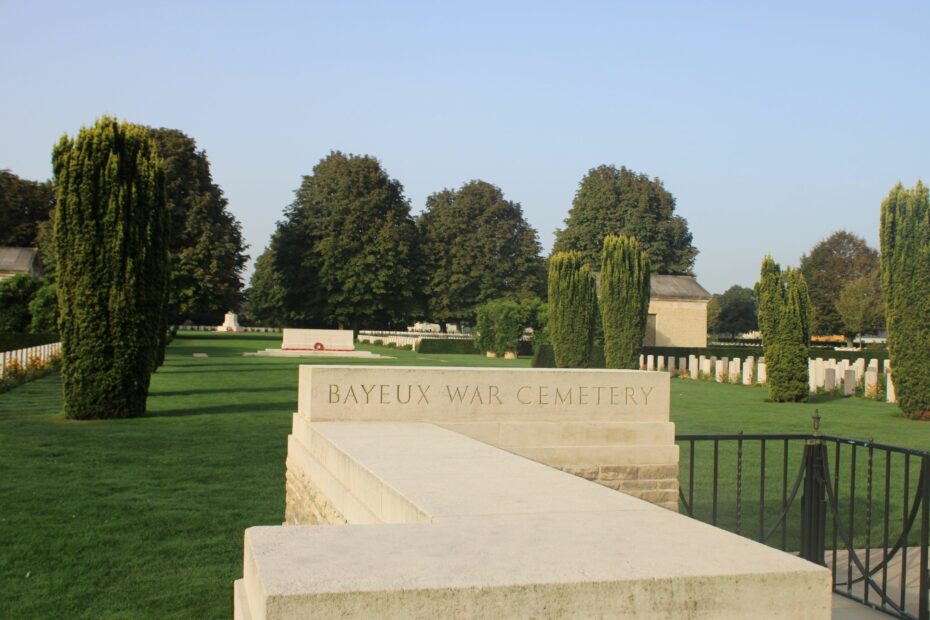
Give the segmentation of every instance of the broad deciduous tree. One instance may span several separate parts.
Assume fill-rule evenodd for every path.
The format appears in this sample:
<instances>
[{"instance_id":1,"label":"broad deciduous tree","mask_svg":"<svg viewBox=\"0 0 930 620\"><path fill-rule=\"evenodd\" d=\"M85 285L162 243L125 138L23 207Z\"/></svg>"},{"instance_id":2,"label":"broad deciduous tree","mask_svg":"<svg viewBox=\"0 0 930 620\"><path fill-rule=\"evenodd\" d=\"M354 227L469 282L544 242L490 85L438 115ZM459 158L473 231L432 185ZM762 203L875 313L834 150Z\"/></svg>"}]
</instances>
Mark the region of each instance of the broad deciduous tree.
<instances>
[{"instance_id":1,"label":"broad deciduous tree","mask_svg":"<svg viewBox=\"0 0 930 620\"><path fill-rule=\"evenodd\" d=\"M504 297L543 297L545 293L545 266L536 232L525 220L520 204L505 199L500 188L486 182L478 180L466 183L458 190L444 190L431 195L426 202L426 210L416 219L421 241L424 291L430 317L443 323L473 320L478 306L491 300Z\"/></svg>"},{"instance_id":2,"label":"broad deciduous tree","mask_svg":"<svg viewBox=\"0 0 930 620\"><path fill-rule=\"evenodd\" d=\"M918 418L930 412L930 314L930 201L927 187L919 180L915 188L909 189L897 184L882 204L880 229L882 286L885 304L889 354L892 364L892 372L899 406L907 417Z\"/></svg>"},{"instance_id":3,"label":"broad deciduous tree","mask_svg":"<svg viewBox=\"0 0 930 620\"><path fill-rule=\"evenodd\" d=\"M625 235L635 237L647 253L654 273L691 275L697 250L692 244L692 236L684 219L675 213L675 199L659 179L653 179L623 167L619 169L610 165L602 165L589 171L581 181L564 228L556 232L554 251L578 251L594 271L599 271L603 239L608 235Z\"/></svg>"},{"instance_id":4,"label":"broad deciduous tree","mask_svg":"<svg viewBox=\"0 0 930 620\"><path fill-rule=\"evenodd\" d=\"M206 152L198 148L194 139L175 129L157 128L149 131L157 146L165 173L171 266L168 309L172 320L191 319L199 323L215 323L226 312L237 308L242 298L242 274L247 258L240 224L228 209L228 202L219 186L213 181Z\"/></svg>"},{"instance_id":5,"label":"broad deciduous tree","mask_svg":"<svg viewBox=\"0 0 930 620\"><path fill-rule=\"evenodd\" d=\"M66 415L70 418L118 418L144 415L151 373L158 361L165 324L164 317L168 283L167 228L163 174L155 145L146 128L103 116L93 127L83 127L74 139L64 136L52 151L57 193L57 214L54 227L63 362L62 371Z\"/></svg>"},{"instance_id":6,"label":"broad deciduous tree","mask_svg":"<svg viewBox=\"0 0 930 620\"><path fill-rule=\"evenodd\" d=\"M23 179L7 170L0 170L0 246L29 247L36 246L39 226L47 220L54 205L54 191L50 182L39 182Z\"/></svg>"},{"instance_id":7,"label":"broad deciduous tree","mask_svg":"<svg viewBox=\"0 0 930 620\"><path fill-rule=\"evenodd\" d=\"M283 303L288 324L353 328L387 326L403 321L415 311L418 289L416 266L418 260L416 230L401 184L388 176L375 157L350 155L334 151L315 166L311 175L305 176L273 239L272 248L273 264L283 290Z\"/></svg>"},{"instance_id":8,"label":"broad deciduous tree","mask_svg":"<svg viewBox=\"0 0 930 620\"><path fill-rule=\"evenodd\" d=\"M833 335L843 332L843 321L836 307L836 303L844 286L853 279L866 275L879 268L879 256L876 250L868 246L864 239L844 230L839 230L814 246L809 254L803 255L800 262L800 270L808 284L813 310L813 333L817 335Z\"/></svg>"},{"instance_id":9,"label":"broad deciduous tree","mask_svg":"<svg viewBox=\"0 0 930 620\"><path fill-rule=\"evenodd\" d=\"M712 297L708 305L708 332L714 334L727 334L735 336L758 329L757 311L755 294L751 288L734 285L721 294L717 294Z\"/></svg>"},{"instance_id":10,"label":"broad deciduous tree","mask_svg":"<svg viewBox=\"0 0 930 620\"><path fill-rule=\"evenodd\" d=\"M836 303L837 310L843 322L845 333L860 336L860 345L862 334L881 329L884 322L884 305L882 297L880 270L876 270L866 275L856 278L845 285Z\"/></svg>"}]
</instances>

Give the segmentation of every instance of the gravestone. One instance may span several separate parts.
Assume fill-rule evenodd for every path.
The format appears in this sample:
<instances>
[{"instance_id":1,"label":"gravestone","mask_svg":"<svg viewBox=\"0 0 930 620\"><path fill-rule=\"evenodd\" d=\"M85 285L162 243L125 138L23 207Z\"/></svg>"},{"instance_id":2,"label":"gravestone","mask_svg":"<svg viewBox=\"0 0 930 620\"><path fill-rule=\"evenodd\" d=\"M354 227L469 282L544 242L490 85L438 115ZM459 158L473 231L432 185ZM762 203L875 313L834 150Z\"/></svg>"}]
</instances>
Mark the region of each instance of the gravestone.
<instances>
[{"instance_id":1,"label":"gravestone","mask_svg":"<svg viewBox=\"0 0 930 620\"><path fill-rule=\"evenodd\" d=\"M843 392L844 396L851 396L855 395L857 387L856 370L852 367L844 370Z\"/></svg>"},{"instance_id":2,"label":"gravestone","mask_svg":"<svg viewBox=\"0 0 930 620\"><path fill-rule=\"evenodd\" d=\"M753 376L755 364L754 356L747 357L743 368L742 383L745 385L752 385L753 381Z\"/></svg>"},{"instance_id":3,"label":"gravestone","mask_svg":"<svg viewBox=\"0 0 930 620\"><path fill-rule=\"evenodd\" d=\"M656 370L659 371L664 371L665 369L665 356L658 356L657 359L657 365Z\"/></svg>"},{"instance_id":4,"label":"gravestone","mask_svg":"<svg viewBox=\"0 0 930 620\"><path fill-rule=\"evenodd\" d=\"M715 361L714 374L714 378L717 383L722 383L724 379L724 375L726 371L726 358Z\"/></svg>"},{"instance_id":5,"label":"gravestone","mask_svg":"<svg viewBox=\"0 0 930 620\"><path fill-rule=\"evenodd\" d=\"M893 382L890 364L886 366L887 370L886 375L886 396L887 402L892 403L896 403L896 396Z\"/></svg>"},{"instance_id":6,"label":"gravestone","mask_svg":"<svg viewBox=\"0 0 930 620\"><path fill-rule=\"evenodd\" d=\"M654 355L647 355L646 368L647 371L651 371L655 369L655 359Z\"/></svg>"},{"instance_id":7,"label":"gravestone","mask_svg":"<svg viewBox=\"0 0 930 620\"><path fill-rule=\"evenodd\" d=\"M834 391L836 387L836 373L835 369L831 368L824 368L824 384L823 388L825 392L830 393Z\"/></svg>"},{"instance_id":8,"label":"gravestone","mask_svg":"<svg viewBox=\"0 0 930 620\"><path fill-rule=\"evenodd\" d=\"M761 385L765 385L767 381L767 368L766 363L764 357L760 357L757 363L757 383Z\"/></svg>"}]
</instances>

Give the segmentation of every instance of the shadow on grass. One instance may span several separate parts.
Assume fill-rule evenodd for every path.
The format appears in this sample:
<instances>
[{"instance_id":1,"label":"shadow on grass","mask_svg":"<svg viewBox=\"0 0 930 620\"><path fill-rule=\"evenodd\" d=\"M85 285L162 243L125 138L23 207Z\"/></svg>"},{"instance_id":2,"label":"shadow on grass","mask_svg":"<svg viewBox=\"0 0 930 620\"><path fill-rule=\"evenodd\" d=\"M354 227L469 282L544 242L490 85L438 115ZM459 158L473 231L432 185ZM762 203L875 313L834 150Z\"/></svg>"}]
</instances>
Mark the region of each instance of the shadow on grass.
<instances>
[{"instance_id":1,"label":"shadow on grass","mask_svg":"<svg viewBox=\"0 0 930 620\"><path fill-rule=\"evenodd\" d=\"M233 403L222 405L209 406L187 407L159 410L148 409L145 417L180 417L225 414L274 414L289 415L295 411L297 406L296 401L282 402L246 403Z\"/></svg>"},{"instance_id":2,"label":"shadow on grass","mask_svg":"<svg viewBox=\"0 0 930 620\"><path fill-rule=\"evenodd\" d=\"M213 373L239 373L257 370L267 372L280 372L284 371L295 372L295 365L289 364L287 365L191 365L186 365L192 370L175 370L179 365L172 365L164 369L164 374L190 374Z\"/></svg>"},{"instance_id":3,"label":"shadow on grass","mask_svg":"<svg viewBox=\"0 0 930 620\"><path fill-rule=\"evenodd\" d=\"M294 388L290 386L282 387L252 387L230 388L204 389L199 389L168 391L151 391L150 396L159 397L190 396L204 394L254 393L266 393L281 392L294 393Z\"/></svg>"},{"instance_id":4,"label":"shadow on grass","mask_svg":"<svg viewBox=\"0 0 930 620\"><path fill-rule=\"evenodd\" d=\"M846 400L852 397L847 397L847 396L832 394L821 393L817 394L811 394L806 402L809 404L815 404L839 401Z\"/></svg>"}]
</instances>

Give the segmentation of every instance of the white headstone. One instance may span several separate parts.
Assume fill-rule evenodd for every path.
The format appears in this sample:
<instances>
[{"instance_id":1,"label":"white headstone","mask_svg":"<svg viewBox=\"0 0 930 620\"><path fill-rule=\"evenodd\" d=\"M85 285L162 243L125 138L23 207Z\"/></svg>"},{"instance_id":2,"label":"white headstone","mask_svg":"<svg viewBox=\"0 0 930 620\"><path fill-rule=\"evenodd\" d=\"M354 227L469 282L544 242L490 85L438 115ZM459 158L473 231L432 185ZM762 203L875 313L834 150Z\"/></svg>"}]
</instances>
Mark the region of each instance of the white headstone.
<instances>
[{"instance_id":1,"label":"white headstone","mask_svg":"<svg viewBox=\"0 0 930 620\"><path fill-rule=\"evenodd\" d=\"M878 393L878 377L877 366L874 367L870 365L866 371L865 386L865 398L875 398Z\"/></svg>"},{"instance_id":2,"label":"white headstone","mask_svg":"<svg viewBox=\"0 0 930 620\"><path fill-rule=\"evenodd\" d=\"M742 379L742 383L745 385L752 385L753 381L753 375L755 363L754 358L751 356L746 358L746 360L743 366Z\"/></svg>"},{"instance_id":3,"label":"white headstone","mask_svg":"<svg viewBox=\"0 0 930 620\"><path fill-rule=\"evenodd\" d=\"M706 378L710 378L712 372L712 368L711 359L702 357L701 360L701 366L700 371Z\"/></svg>"},{"instance_id":4,"label":"white headstone","mask_svg":"<svg viewBox=\"0 0 930 620\"><path fill-rule=\"evenodd\" d=\"M886 373L886 390L887 402L892 403L896 403L896 397L895 390L892 378L892 374L889 367Z\"/></svg>"},{"instance_id":5,"label":"white headstone","mask_svg":"<svg viewBox=\"0 0 930 620\"><path fill-rule=\"evenodd\" d=\"M676 369L676 364L675 357L673 356L668 356L668 370L670 373L674 373Z\"/></svg>"},{"instance_id":6,"label":"white headstone","mask_svg":"<svg viewBox=\"0 0 930 620\"><path fill-rule=\"evenodd\" d=\"M740 358L734 358L731 362L732 367L730 371L729 378L730 383L739 383L741 380L741 372L742 366Z\"/></svg>"},{"instance_id":7,"label":"white headstone","mask_svg":"<svg viewBox=\"0 0 930 620\"><path fill-rule=\"evenodd\" d=\"M836 387L836 373L835 369L831 368L824 368L824 386L823 388L825 392L829 393L833 392Z\"/></svg>"},{"instance_id":8,"label":"white headstone","mask_svg":"<svg viewBox=\"0 0 930 620\"><path fill-rule=\"evenodd\" d=\"M724 359L716 360L715 365L715 369L714 373L715 381L719 383L723 382L725 370L726 368Z\"/></svg>"},{"instance_id":9,"label":"white headstone","mask_svg":"<svg viewBox=\"0 0 930 620\"><path fill-rule=\"evenodd\" d=\"M848 368L844 371L843 392L844 396L854 396L857 388L856 372L855 368Z\"/></svg>"},{"instance_id":10,"label":"white headstone","mask_svg":"<svg viewBox=\"0 0 930 620\"><path fill-rule=\"evenodd\" d=\"M757 383L761 385L765 385L767 381L767 368L766 363L764 357L760 358L757 364Z\"/></svg>"},{"instance_id":11,"label":"white headstone","mask_svg":"<svg viewBox=\"0 0 930 620\"><path fill-rule=\"evenodd\" d=\"M646 365L646 370L651 371L655 369L655 359L654 355L649 355L647 356Z\"/></svg>"},{"instance_id":12,"label":"white headstone","mask_svg":"<svg viewBox=\"0 0 930 620\"><path fill-rule=\"evenodd\" d=\"M657 359L657 368L655 368L659 371L664 371L665 369L665 356L658 356Z\"/></svg>"}]
</instances>

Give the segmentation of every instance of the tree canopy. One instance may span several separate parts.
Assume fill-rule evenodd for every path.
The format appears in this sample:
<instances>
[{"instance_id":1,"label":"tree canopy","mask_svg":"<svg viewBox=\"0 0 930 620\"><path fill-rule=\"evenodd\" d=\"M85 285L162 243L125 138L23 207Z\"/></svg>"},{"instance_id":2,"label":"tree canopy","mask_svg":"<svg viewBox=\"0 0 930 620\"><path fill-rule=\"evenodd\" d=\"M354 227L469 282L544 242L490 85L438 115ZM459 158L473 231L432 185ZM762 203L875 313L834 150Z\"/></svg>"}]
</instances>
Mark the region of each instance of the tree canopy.
<instances>
[{"instance_id":1,"label":"tree canopy","mask_svg":"<svg viewBox=\"0 0 930 620\"><path fill-rule=\"evenodd\" d=\"M862 334L880 330L884 324L884 305L882 295L880 270L875 270L870 273L852 280L844 286L836 303L837 310L843 322L845 333L861 336Z\"/></svg>"},{"instance_id":2,"label":"tree canopy","mask_svg":"<svg viewBox=\"0 0 930 620\"><path fill-rule=\"evenodd\" d=\"M420 236L424 293L428 303L428 315L435 320L445 322L472 321L478 306L498 298L545 297L545 261L540 255L541 249L536 231L525 221L520 204L505 199L500 187L474 179L457 190L445 189L428 197L425 211L416 219Z\"/></svg>"},{"instance_id":3,"label":"tree canopy","mask_svg":"<svg viewBox=\"0 0 930 620\"><path fill-rule=\"evenodd\" d=\"M800 262L800 270L808 284L813 311L813 333L817 335L832 335L844 332L844 324L836 305L843 287L853 280L866 275L879 268L879 256L876 250L868 246L865 240L844 230L838 230L814 246L809 254L803 255Z\"/></svg>"},{"instance_id":4,"label":"tree canopy","mask_svg":"<svg viewBox=\"0 0 930 620\"><path fill-rule=\"evenodd\" d=\"M283 313L287 324L352 328L392 325L404 320L415 311L418 291L416 229L402 185L395 179L390 178L373 156L347 154L335 151L319 162L311 175L305 177L274 236L271 247L274 269L280 279Z\"/></svg>"},{"instance_id":5,"label":"tree canopy","mask_svg":"<svg viewBox=\"0 0 930 620\"><path fill-rule=\"evenodd\" d=\"M734 284L722 294L713 295L708 305L708 332L714 334L721 334L738 335L758 329L756 298L753 289Z\"/></svg>"},{"instance_id":6,"label":"tree canopy","mask_svg":"<svg viewBox=\"0 0 930 620\"><path fill-rule=\"evenodd\" d=\"M169 248L171 259L171 275L169 293L169 316L174 320L189 318L199 322L215 322L223 313L237 308L242 298L242 273L247 260L240 224L228 210L228 202L219 186L213 181L206 152L197 148L196 141L179 130L161 128L148 130L156 144L165 174L165 187L169 228Z\"/></svg>"},{"instance_id":7,"label":"tree canopy","mask_svg":"<svg viewBox=\"0 0 930 620\"><path fill-rule=\"evenodd\" d=\"M590 170L581 181L563 229L557 230L553 252L576 251L581 253L584 261L595 271L599 271L603 239L608 235L623 235L635 237L646 252L655 274L691 275L695 258L699 252L692 244L692 236L685 219L675 214L675 199L658 178L651 178L622 167L618 169L611 165L603 165Z\"/></svg>"},{"instance_id":8,"label":"tree canopy","mask_svg":"<svg viewBox=\"0 0 930 620\"><path fill-rule=\"evenodd\" d=\"M39 226L47 220L54 205L54 191L49 181L40 182L23 179L7 170L0 170L0 246L27 247L36 246Z\"/></svg>"}]
</instances>

